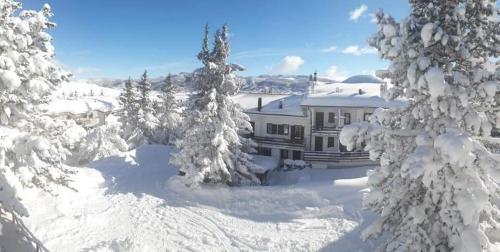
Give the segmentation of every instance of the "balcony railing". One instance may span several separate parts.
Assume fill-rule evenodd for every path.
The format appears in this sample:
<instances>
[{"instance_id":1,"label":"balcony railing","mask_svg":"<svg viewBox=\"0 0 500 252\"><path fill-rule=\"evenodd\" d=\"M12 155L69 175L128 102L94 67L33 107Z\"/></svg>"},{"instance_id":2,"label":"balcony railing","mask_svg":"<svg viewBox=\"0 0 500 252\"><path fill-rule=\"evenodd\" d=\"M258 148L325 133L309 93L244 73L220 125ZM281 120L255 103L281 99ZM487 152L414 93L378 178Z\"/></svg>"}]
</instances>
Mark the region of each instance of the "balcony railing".
<instances>
[{"instance_id":1,"label":"balcony railing","mask_svg":"<svg viewBox=\"0 0 500 252\"><path fill-rule=\"evenodd\" d=\"M313 126L312 131L314 133L340 133L341 129L340 127L335 127L317 126Z\"/></svg>"},{"instance_id":2,"label":"balcony railing","mask_svg":"<svg viewBox=\"0 0 500 252\"><path fill-rule=\"evenodd\" d=\"M304 145L304 140L302 139L291 139L279 138L259 137L255 136L253 139L258 143L266 144L279 145L290 146L299 147L303 147Z\"/></svg>"},{"instance_id":3,"label":"balcony railing","mask_svg":"<svg viewBox=\"0 0 500 252\"><path fill-rule=\"evenodd\" d=\"M365 161L369 161L369 153L367 152L310 152L306 152L308 151L304 152L304 160L307 161L312 161L335 162L346 162Z\"/></svg>"}]
</instances>

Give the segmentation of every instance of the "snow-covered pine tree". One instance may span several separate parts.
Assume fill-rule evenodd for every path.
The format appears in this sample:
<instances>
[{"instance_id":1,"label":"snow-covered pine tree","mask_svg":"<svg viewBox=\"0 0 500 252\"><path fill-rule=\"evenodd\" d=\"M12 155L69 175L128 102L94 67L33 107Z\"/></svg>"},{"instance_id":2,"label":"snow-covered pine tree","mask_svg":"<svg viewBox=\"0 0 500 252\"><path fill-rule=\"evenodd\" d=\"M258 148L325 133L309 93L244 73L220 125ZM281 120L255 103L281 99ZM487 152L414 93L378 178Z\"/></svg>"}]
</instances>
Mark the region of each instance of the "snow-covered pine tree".
<instances>
[{"instance_id":1,"label":"snow-covered pine tree","mask_svg":"<svg viewBox=\"0 0 500 252\"><path fill-rule=\"evenodd\" d=\"M16 0L0 0L0 154L0 229L0 250L14 251L27 250L29 248L19 248L20 244L13 244L13 237L8 235L23 234L28 238L28 246L32 239L29 233L15 221L12 225L3 225L9 217L6 213L10 212L15 219L17 215L27 215L28 211L23 206L16 195L16 188L23 186L31 187L36 186L49 190L53 184L67 185L69 172L62 164L68 152L64 149L60 133L65 130L64 122L55 121L49 117L43 116L39 105L47 102L49 95L68 75L59 68L53 61L54 49L51 43L52 37L46 32L56 25L49 20L52 15L50 7L46 5L39 11L19 11L22 5ZM15 226L19 230L11 230L7 227Z\"/></svg>"},{"instance_id":2,"label":"snow-covered pine tree","mask_svg":"<svg viewBox=\"0 0 500 252\"><path fill-rule=\"evenodd\" d=\"M159 98L161 102L158 105L156 113L159 120L158 134L159 142L163 144L167 144L172 142L175 138L178 126L181 120L178 101L176 100L175 93L175 88L170 74L168 74L164 81L164 84L161 90L162 92Z\"/></svg>"},{"instance_id":3,"label":"snow-covered pine tree","mask_svg":"<svg viewBox=\"0 0 500 252\"><path fill-rule=\"evenodd\" d=\"M158 126L159 122L155 115L153 108L153 104L150 97L151 84L148 78L147 71L144 72L137 86L139 93L139 109L137 112L137 123L144 137L147 142L153 142L153 133Z\"/></svg>"},{"instance_id":4,"label":"snow-covered pine tree","mask_svg":"<svg viewBox=\"0 0 500 252\"><path fill-rule=\"evenodd\" d=\"M118 114L121 125L121 137L125 140L129 147L127 148L131 149L135 148L139 146L144 143L144 138L141 130L138 124L138 112L140 107L139 100L139 94L137 90L133 84L133 82L130 77L126 82L123 90L119 97L119 100L121 107Z\"/></svg>"},{"instance_id":5,"label":"snow-covered pine tree","mask_svg":"<svg viewBox=\"0 0 500 252\"><path fill-rule=\"evenodd\" d=\"M381 72L381 77L389 78L393 87L386 93L389 99L404 98L408 104L404 108L378 109L371 119L371 124L359 124L345 127L341 133L341 142L351 148L361 148L364 141L372 159L380 158L381 167L369 172L368 184L371 189L364 202L365 206L381 215L363 234L364 238L374 237L386 232L391 235L381 249L387 251L494 251L492 244L500 242L500 215L498 207L499 189L498 183L489 174L500 166L476 137L489 135L493 127L500 127L499 68L491 60L498 59L500 48L499 38L500 30L496 0L455 0L451 1L431 0L411 0L411 15L399 23L389 16L381 12L377 14L379 32L368 42L378 49L381 57L391 62L388 70Z\"/></svg>"},{"instance_id":6,"label":"snow-covered pine tree","mask_svg":"<svg viewBox=\"0 0 500 252\"><path fill-rule=\"evenodd\" d=\"M244 124L245 118L229 97L238 91L241 85L234 76L234 72L242 70L242 66L227 64L227 59L229 55L229 46L227 25L216 32L214 48L210 53L208 41L208 26L205 27L205 34L202 46L202 50L198 55L198 59L203 63L203 67L195 71L193 91L189 97L182 128L183 132L183 139L177 142L178 152L172 161L185 176L185 182L187 186L196 187L202 182L211 183L225 183L229 184L244 183L260 183L250 169L252 168L251 157L242 151L243 146L238 132L240 127L251 129L247 120Z\"/></svg>"},{"instance_id":7,"label":"snow-covered pine tree","mask_svg":"<svg viewBox=\"0 0 500 252\"><path fill-rule=\"evenodd\" d=\"M117 121L115 116L111 115L106 120L105 124L89 130L84 138L81 142L79 148L79 152L77 160L78 164L83 164L122 152L127 151L128 149L128 145L125 140L120 137L120 123Z\"/></svg>"}]
</instances>

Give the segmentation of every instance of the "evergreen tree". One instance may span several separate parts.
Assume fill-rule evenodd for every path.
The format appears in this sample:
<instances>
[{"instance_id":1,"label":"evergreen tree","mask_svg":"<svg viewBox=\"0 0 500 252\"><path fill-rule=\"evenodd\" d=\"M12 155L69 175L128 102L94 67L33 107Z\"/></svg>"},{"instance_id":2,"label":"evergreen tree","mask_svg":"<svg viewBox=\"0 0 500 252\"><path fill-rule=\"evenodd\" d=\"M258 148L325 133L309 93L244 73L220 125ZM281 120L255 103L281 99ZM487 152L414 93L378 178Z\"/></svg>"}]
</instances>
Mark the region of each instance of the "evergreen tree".
<instances>
[{"instance_id":1,"label":"evergreen tree","mask_svg":"<svg viewBox=\"0 0 500 252\"><path fill-rule=\"evenodd\" d=\"M498 208L499 184L490 176L490 172L500 166L477 136L489 136L493 127L500 128L499 96L499 69L491 60L498 58L500 49L498 17L499 11L494 0L455 0L451 1L431 0L411 0L411 15L399 23L389 16L381 12L377 14L379 32L370 40L370 44L378 49L381 57L391 62L388 70L380 73L380 77L390 78L393 87L386 93L389 99L403 98L408 102L405 108L378 109L371 119L371 124L359 124L345 127L341 134L341 142L351 148L361 148L366 139L366 148L373 159L380 159L381 166L368 174L370 191L364 202L365 206L379 213L381 217L362 233L365 238L376 236L386 232L392 234L381 249L385 251L493 251L491 243L500 241L500 213Z\"/></svg>"},{"instance_id":2,"label":"evergreen tree","mask_svg":"<svg viewBox=\"0 0 500 252\"><path fill-rule=\"evenodd\" d=\"M121 107L118 113L119 117L119 121L121 124L121 137L125 140L129 147L127 148L132 149L141 145L144 141L142 132L138 124L138 112L140 108L139 101L139 96L137 90L134 86L130 77L125 83L124 89L120 95L119 100Z\"/></svg>"},{"instance_id":3,"label":"evergreen tree","mask_svg":"<svg viewBox=\"0 0 500 252\"><path fill-rule=\"evenodd\" d=\"M161 140L160 143L167 144L171 142L175 137L177 128L181 120L181 117L179 111L179 105L176 99L175 94L175 88L170 74L168 74L164 81L164 84L161 90L162 92L160 98L161 102L158 104L158 108L155 110L157 113L159 121L158 134L158 139Z\"/></svg>"},{"instance_id":4,"label":"evergreen tree","mask_svg":"<svg viewBox=\"0 0 500 252\"><path fill-rule=\"evenodd\" d=\"M137 112L137 123L140 130L142 134L146 141L150 142L154 142L153 138L153 134L154 130L158 127L159 121L155 116L153 108L153 104L150 98L151 84L148 78L147 71L144 72L138 84L137 88L139 92L139 109Z\"/></svg>"},{"instance_id":5,"label":"evergreen tree","mask_svg":"<svg viewBox=\"0 0 500 252\"><path fill-rule=\"evenodd\" d=\"M41 113L40 105L47 102L50 94L61 82L67 79L68 74L62 71L53 61L54 49L51 43L52 37L46 32L56 25L49 20L52 15L50 7L46 5L39 11L33 11L27 10L20 12L21 4L14 0L0 0L0 6L0 110L0 250L13 251L25 251L30 249L17 247L25 245L31 248L35 240L27 230L16 222L11 225L2 225L9 221L7 212L11 214L13 219L18 219L17 215L27 215L28 211L24 208L16 194L16 188L21 186L38 187L49 190L53 184L68 185L68 174L73 173L62 165L68 151L64 148L62 133L65 129L65 122L55 121ZM19 234L24 235L26 240L20 239L15 242L3 238ZM10 230L13 226L18 230Z\"/></svg>"},{"instance_id":6,"label":"evergreen tree","mask_svg":"<svg viewBox=\"0 0 500 252\"><path fill-rule=\"evenodd\" d=\"M183 139L177 142L178 151L172 162L179 167L181 174L185 174L186 186L197 187L201 182L234 184L239 183L258 183L258 180L251 170L255 165L251 163L251 157L242 150L241 136L237 134L241 127L251 129L248 122L248 117L244 117L238 106L230 99L230 95L237 93L242 83L234 76L234 72L243 70L241 66L227 64L227 59L229 55L229 46L227 26L226 25L216 32L214 47L210 53L208 42L208 26L205 27L205 34L201 51L198 55L198 59L203 63L203 67L195 71L193 92L190 94L182 127L183 131Z\"/></svg>"}]
</instances>

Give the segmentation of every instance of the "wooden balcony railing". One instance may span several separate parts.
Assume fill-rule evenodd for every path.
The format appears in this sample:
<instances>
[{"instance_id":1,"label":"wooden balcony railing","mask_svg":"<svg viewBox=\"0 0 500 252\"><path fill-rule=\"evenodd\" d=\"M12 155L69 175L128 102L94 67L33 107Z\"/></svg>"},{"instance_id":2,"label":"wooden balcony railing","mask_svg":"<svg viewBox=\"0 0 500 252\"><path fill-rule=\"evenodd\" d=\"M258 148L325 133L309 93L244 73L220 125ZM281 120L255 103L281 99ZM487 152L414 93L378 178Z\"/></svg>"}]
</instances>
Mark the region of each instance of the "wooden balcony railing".
<instances>
[{"instance_id":1,"label":"wooden balcony railing","mask_svg":"<svg viewBox=\"0 0 500 252\"><path fill-rule=\"evenodd\" d=\"M369 153L367 152L315 152L308 151L304 152L304 160L307 161L313 161L334 162L346 162L365 161L369 161Z\"/></svg>"},{"instance_id":2,"label":"wooden balcony railing","mask_svg":"<svg viewBox=\"0 0 500 252\"><path fill-rule=\"evenodd\" d=\"M313 126L312 131L314 133L340 133L341 129L342 128L337 127L333 127L317 126Z\"/></svg>"},{"instance_id":3,"label":"wooden balcony railing","mask_svg":"<svg viewBox=\"0 0 500 252\"><path fill-rule=\"evenodd\" d=\"M304 147L304 140L302 139L291 139L279 138L259 137L256 136L252 138L258 143L267 144L280 145L289 146L300 147Z\"/></svg>"}]
</instances>

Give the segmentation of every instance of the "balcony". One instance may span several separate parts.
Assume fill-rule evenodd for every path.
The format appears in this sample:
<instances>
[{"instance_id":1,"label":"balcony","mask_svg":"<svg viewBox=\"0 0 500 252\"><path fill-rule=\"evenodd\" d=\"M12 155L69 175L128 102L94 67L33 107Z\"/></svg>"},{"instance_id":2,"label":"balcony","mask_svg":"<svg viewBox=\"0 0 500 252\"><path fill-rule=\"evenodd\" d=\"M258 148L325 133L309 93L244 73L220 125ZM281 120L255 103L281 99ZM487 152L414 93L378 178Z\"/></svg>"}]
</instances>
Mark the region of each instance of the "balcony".
<instances>
[{"instance_id":1,"label":"balcony","mask_svg":"<svg viewBox=\"0 0 500 252\"><path fill-rule=\"evenodd\" d=\"M311 161L332 162L348 162L365 161L369 161L369 153L367 152L314 152L308 151L310 152L304 152L304 160L307 161Z\"/></svg>"},{"instance_id":2,"label":"balcony","mask_svg":"<svg viewBox=\"0 0 500 252\"><path fill-rule=\"evenodd\" d=\"M256 136L252 139L254 140L258 143L262 144L279 145L285 146L300 147L304 147L304 140L302 139L291 139L279 138L259 137Z\"/></svg>"},{"instance_id":3,"label":"balcony","mask_svg":"<svg viewBox=\"0 0 500 252\"><path fill-rule=\"evenodd\" d=\"M341 130L341 128L337 127L333 127L317 126L313 126L312 131L312 133L316 133L335 134L339 134Z\"/></svg>"}]
</instances>

